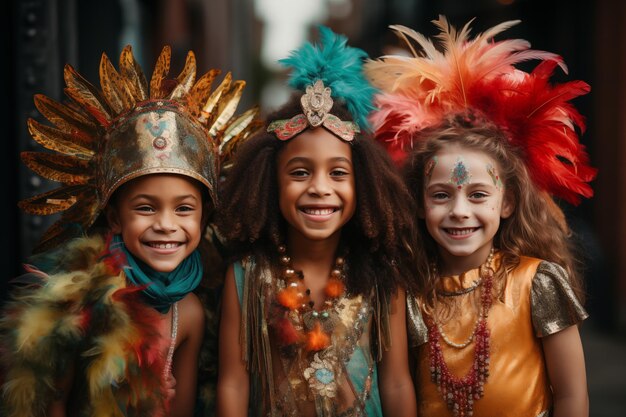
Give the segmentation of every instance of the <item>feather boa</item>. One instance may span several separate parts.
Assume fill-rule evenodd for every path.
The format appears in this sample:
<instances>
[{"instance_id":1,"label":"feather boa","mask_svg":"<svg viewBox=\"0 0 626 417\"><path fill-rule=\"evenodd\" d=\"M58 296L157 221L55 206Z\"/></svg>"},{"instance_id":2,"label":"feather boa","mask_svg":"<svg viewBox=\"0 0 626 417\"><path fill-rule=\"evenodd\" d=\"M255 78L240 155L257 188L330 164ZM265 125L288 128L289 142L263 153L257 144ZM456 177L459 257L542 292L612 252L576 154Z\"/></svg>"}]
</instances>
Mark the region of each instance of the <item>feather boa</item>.
<instances>
[{"instance_id":1,"label":"feather boa","mask_svg":"<svg viewBox=\"0 0 626 417\"><path fill-rule=\"evenodd\" d=\"M310 85L321 79L326 87L330 87L332 97L340 99L344 101L355 122L362 128L369 128L367 117L374 108L372 102L373 96L376 91L365 78L363 72L363 60L367 58L367 53L360 49L347 46L347 37L336 34L327 27L319 26L321 42L320 46L309 43L304 44L301 48L291 52L290 57L278 61L292 69L289 83L291 87L303 91Z\"/></svg>"},{"instance_id":2,"label":"feather boa","mask_svg":"<svg viewBox=\"0 0 626 417\"><path fill-rule=\"evenodd\" d=\"M548 82L557 65L567 74L567 69L561 57L550 52L531 50L529 42L519 39L493 41L494 37L520 21L503 22L470 40L470 21L458 32L441 16L434 23L441 31L437 37L444 51L440 53L431 40L408 28L401 26L391 26L411 49L414 57L386 56L365 65L365 71L373 85L384 92L375 98L380 111L374 113L371 119L377 138L385 144L396 161L401 163L412 146L417 132L439 124L450 114L473 111L491 120L501 128L514 146L521 149L527 166L535 182L541 189L575 204L580 203L580 196L590 197L593 193L588 183L596 176L596 169L590 167L587 153L578 140L578 131L584 132L585 126L583 118L568 101L590 91L589 85L581 81L574 81L554 86ZM528 60L543 61L530 73L517 70L515 65ZM410 40L421 46L421 53L416 52Z\"/></svg>"},{"instance_id":3,"label":"feather boa","mask_svg":"<svg viewBox=\"0 0 626 417\"><path fill-rule=\"evenodd\" d=\"M43 415L47 405L55 394L55 381L62 377L70 365L79 359L85 362L85 376L76 375L74 385L84 382L88 398L84 401L90 409L84 414L94 416L124 416L127 410L138 416L155 416L155 411L163 407L162 371L164 366L158 329L159 313L140 302L135 288L127 287L124 275L119 272L118 262L107 253L108 245L100 238L75 239L65 247L63 259L54 269L61 272L50 275L40 272L41 285L24 288L8 303L0 323L4 383L2 387L2 415L14 417Z\"/></svg>"}]
</instances>

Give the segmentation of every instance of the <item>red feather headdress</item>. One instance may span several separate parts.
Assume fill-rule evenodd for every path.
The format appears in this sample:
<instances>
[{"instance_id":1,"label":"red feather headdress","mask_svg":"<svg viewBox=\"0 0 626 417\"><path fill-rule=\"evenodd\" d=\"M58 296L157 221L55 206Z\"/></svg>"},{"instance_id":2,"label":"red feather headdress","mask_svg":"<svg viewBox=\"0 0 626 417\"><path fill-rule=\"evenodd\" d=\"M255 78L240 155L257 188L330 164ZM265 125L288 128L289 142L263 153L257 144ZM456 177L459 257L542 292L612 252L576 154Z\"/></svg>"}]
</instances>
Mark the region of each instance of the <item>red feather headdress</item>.
<instances>
[{"instance_id":1,"label":"red feather headdress","mask_svg":"<svg viewBox=\"0 0 626 417\"><path fill-rule=\"evenodd\" d=\"M589 159L583 145L579 144L577 128L582 134L585 128L584 119L569 101L590 91L589 85L582 81L573 81L557 85L550 84L549 80L558 64L566 74L568 70L561 57L552 53L530 49L530 43L521 39L494 41L493 37L520 22L516 21L504 22L469 40L470 20L459 33L449 24L443 15L433 22L442 32L437 36L444 51L439 51L431 41L421 34L403 26L391 26L410 48L414 57L396 56L383 56L380 60L367 62L365 70L373 85L383 92L376 97L377 110L371 119L378 140L382 142L396 161L401 163L412 146L417 132L439 124L450 115L473 112L495 123L505 134L511 144L520 149L533 179L539 188L575 204L580 203L580 196L589 197L594 193L588 183L595 177L596 169L589 166ZM534 59L542 61L530 74L515 68L515 64ZM418 54L409 40L415 41L423 50Z\"/></svg>"}]
</instances>

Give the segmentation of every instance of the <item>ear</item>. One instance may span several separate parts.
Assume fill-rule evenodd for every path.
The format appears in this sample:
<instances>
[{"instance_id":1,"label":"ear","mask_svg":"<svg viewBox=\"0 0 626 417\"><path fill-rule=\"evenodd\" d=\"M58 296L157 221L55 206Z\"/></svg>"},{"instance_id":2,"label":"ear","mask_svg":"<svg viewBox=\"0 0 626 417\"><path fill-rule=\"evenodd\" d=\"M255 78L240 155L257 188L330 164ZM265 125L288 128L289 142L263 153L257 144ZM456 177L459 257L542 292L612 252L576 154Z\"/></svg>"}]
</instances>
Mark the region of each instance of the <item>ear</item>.
<instances>
[{"instance_id":1,"label":"ear","mask_svg":"<svg viewBox=\"0 0 626 417\"><path fill-rule=\"evenodd\" d=\"M516 205L515 199L512 193L507 191L505 193L502 205L500 217L503 219L510 217L513 213L515 209Z\"/></svg>"},{"instance_id":2,"label":"ear","mask_svg":"<svg viewBox=\"0 0 626 417\"><path fill-rule=\"evenodd\" d=\"M105 209L105 213L107 221L110 231L114 234L121 234L122 230L121 224L117 210L115 206L108 204Z\"/></svg>"}]
</instances>

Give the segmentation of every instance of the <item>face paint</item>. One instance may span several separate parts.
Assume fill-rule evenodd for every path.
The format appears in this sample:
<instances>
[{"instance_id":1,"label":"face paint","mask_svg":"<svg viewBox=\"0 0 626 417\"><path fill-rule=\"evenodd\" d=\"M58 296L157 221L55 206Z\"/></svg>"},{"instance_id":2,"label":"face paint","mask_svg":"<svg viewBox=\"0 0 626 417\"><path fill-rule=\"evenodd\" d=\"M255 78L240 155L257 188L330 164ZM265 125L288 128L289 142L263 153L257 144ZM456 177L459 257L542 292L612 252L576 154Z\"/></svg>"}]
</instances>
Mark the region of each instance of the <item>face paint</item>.
<instances>
[{"instance_id":1,"label":"face paint","mask_svg":"<svg viewBox=\"0 0 626 417\"><path fill-rule=\"evenodd\" d=\"M426 164L425 169L425 182L427 183L429 182L432 175L432 173L434 169L437 164L437 156L433 156Z\"/></svg>"},{"instance_id":2,"label":"face paint","mask_svg":"<svg viewBox=\"0 0 626 417\"><path fill-rule=\"evenodd\" d=\"M471 179L471 175L465 166L464 161L462 157L458 157L455 164L453 169L451 170L451 174L450 178L449 183L455 185L459 190L465 185L469 184Z\"/></svg>"},{"instance_id":3,"label":"face paint","mask_svg":"<svg viewBox=\"0 0 626 417\"><path fill-rule=\"evenodd\" d=\"M499 190L503 190L503 184L494 166L490 164L487 164L486 167L487 171L491 178L495 187Z\"/></svg>"}]
</instances>

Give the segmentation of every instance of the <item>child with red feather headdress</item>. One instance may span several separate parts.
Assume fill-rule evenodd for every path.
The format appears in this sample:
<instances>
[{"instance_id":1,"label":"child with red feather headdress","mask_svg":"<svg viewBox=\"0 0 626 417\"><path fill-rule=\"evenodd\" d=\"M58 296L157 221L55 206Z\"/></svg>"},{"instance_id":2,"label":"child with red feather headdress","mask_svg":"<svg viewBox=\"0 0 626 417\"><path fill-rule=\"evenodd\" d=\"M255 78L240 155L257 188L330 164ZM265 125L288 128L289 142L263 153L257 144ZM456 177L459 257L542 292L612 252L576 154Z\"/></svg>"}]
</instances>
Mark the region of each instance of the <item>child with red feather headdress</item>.
<instances>
[{"instance_id":1,"label":"child with red feather headdress","mask_svg":"<svg viewBox=\"0 0 626 417\"><path fill-rule=\"evenodd\" d=\"M575 204L593 193L588 184L597 174L577 136L584 130L584 120L569 101L590 91L582 80L553 85L549 80L556 67L568 71L560 56L530 49L528 42L519 39L495 41L493 37L519 22L504 22L471 39L469 22L458 32L441 16L436 22L443 53L428 38L404 26L392 26L412 51L412 56L385 56L366 65L366 72L373 85L383 91L375 99L379 108L371 118L377 138L403 167L406 181L418 205L417 217L426 253L417 263L416 279L421 290L406 299L412 347L416 359L415 378L420 416L588 416L588 403L584 358L577 325L586 318L579 274L576 270L567 223L553 196ZM530 74L517 68L516 64L529 60L541 61ZM422 47L417 52L410 40Z\"/></svg>"}]
</instances>

